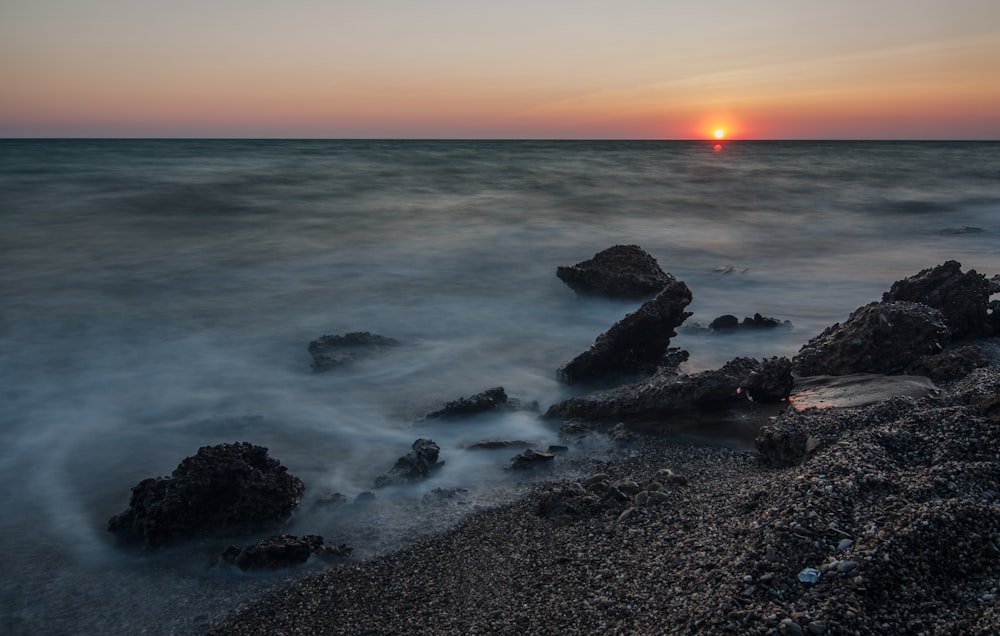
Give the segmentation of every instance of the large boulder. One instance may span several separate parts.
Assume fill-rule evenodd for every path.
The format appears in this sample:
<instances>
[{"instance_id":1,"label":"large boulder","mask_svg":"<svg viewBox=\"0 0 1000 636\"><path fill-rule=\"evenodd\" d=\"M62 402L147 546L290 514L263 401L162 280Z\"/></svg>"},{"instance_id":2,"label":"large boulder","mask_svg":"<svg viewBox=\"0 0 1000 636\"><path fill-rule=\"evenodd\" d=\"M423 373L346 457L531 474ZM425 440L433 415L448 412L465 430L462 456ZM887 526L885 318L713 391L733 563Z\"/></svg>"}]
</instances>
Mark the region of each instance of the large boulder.
<instances>
[{"instance_id":1,"label":"large boulder","mask_svg":"<svg viewBox=\"0 0 1000 636\"><path fill-rule=\"evenodd\" d=\"M682 282L673 280L662 291L635 311L627 315L598 337L590 348L559 368L559 377L567 383L574 384L611 377L653 373L661 366L675 366L688 357L686 353L669 347L671 338L677 335L675 329L692 314L683 310L692 300L691 290Z\"/></svg>"},{"instance_id":2,"label":"large boulder","mask_svg":"<svg viewBox=\"0 0 1000 636\"><path fill-rule=\"evenodd\" d=\"M643 249L635 245L617 245L596 254L592 259L569 266L559 266L556 273L558 277L579 294L600 295L618 298L637 299L649 297L659 292L674 281L674 277L662 270L656 260Z\"/></svg>"},{"instance_id":3,"label":"large boulder","mask_svg":"<svg viewBox=\"0 0 1000 636\"><path fill-rule=\"evenodd\" d=\"M387 474L378 477L375 482L376 487L382 487L394 484L420 481L429 477L431 473L441 467L445 463L438 460L440 448L436 443L428 439L418 439L413 443L411 452L398 458L396 462Z\"/></svg>"},{"instance_id":4,"label":"large boulder","mask_svg":"<svg viewBox=\"0 0 1000 636\"><path fill-rule=\"evenodd\" d=\"M318 373L340 367L387 348L396 347L399 343L395 339L368 332L352 332L341 335L325 335L309 343L308 350L312 358L312 370Z\"/></svg>"},{"instance_id":5,"label":"large boulder","mask_svg":"<svg viewBox=\"0 0 1000 636\"><path fill-rule=\"evenodd\" d=\"M793 360L793 370L800 376L823 375L843 375L862 372L891 374L902 372L908 365L922 356L940 352L950 339L950 332L941 311L922 304L900 301L894 302L872 303L858 309L843 323L836 323L803 346Z\"/></svg>"},{"instance_id":6,"label":"large boulder","mask_svg":"<svg viewBox=\"0 0 1000 636\"><path fill-rule=\"evenodd\" d=\"M628 419L655 418L670 414L715 411L749 403L749 398L761 401L774 401L787 398L792 382L789 362L783 358L772 358L763 362L748 358L735 358L720 369L687 375L680 375L662 372L642 382L621 386L611 390L571 398L555 404L549 408L544 417L600 422Z\"/></svg>"},{"instance_id":7,"label":"large boulder","mask_svg":"<svg viewBox=\"0 0 1000 636\"><path fill-rule=\"evenodd\" d=\"M280 462L268 456L268 449L244 442L201 447L195 456L184 459L169 477L148 478L133 487L128 509L110 519L108 528L126 541L156 547L205 534L251 530L278 524L288 518L301 499L305 488L302 480L290 474Z\"/></svg>"},{"instance_id":8,"label":"large boulder","mask_svg":"<svg viewBox=\"0 0 1000 636\"><path fill-rule=\"evenodd\" d=\"M883 302L906 301L920 303L939 310L944 316L953 340L986 337L993 334L989 312L990 295L994 292L994 285L989 279L973 270L963 273L959 262L952 260L935 267L926 269L911 277L897 281L883 296Z\"/></svg>"}]
</instances>

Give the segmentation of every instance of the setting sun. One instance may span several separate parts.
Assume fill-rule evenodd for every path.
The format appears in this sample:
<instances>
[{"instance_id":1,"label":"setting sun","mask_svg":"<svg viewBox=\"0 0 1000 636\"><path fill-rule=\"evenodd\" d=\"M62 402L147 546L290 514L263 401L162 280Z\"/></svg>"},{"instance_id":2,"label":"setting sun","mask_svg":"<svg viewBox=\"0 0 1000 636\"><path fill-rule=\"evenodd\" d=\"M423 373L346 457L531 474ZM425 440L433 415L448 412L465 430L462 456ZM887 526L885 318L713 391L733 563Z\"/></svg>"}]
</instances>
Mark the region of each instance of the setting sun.
<instances>
[{"instance_id":1,"label":"setting sun","mask_svg":"<svg viewBox=\"0 0 1000 636\"><path fill-rule=\"evenodd\" d=\"M721 128L714 130L714 136L716 139L720 139L724 138L725 134L725 130Z\"/></svg>"}]
</instances>

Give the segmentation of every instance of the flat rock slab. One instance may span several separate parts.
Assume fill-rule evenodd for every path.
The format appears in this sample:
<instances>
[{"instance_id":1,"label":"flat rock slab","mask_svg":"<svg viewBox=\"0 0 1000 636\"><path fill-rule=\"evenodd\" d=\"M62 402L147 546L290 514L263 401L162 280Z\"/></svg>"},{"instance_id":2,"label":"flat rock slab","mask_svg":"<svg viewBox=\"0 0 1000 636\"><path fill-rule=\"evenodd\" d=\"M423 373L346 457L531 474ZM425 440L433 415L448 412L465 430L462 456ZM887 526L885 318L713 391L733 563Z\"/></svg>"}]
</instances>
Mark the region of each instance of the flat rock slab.
<instances>
[{"instance_id":1,"label":"flat rock slab","mask_svg":"<svg viewBox=\"0 0 1000 636\"><path fill-rule=\"evenodd\" d=\"M791 394L790 401L796 409L803 410L808 408L853 407L869 405L894 397L900 396L921 398L939 389L929 378L921 376L887 376L878 374L858 373L841 376L815 376L796 379Z\"/></svg>"}]
</instances>

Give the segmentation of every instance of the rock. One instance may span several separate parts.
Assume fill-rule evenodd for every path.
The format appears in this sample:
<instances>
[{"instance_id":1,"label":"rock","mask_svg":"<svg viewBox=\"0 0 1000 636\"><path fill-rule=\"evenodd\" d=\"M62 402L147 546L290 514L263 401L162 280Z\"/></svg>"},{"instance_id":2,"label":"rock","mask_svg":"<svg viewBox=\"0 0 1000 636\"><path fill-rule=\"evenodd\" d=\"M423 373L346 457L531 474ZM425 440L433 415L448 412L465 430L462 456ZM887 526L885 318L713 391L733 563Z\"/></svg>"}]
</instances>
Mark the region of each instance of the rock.
<instances>
[{"instance_id":1,"label":"rock","mask_svg":"<svg viewBox=\"0 0 1000 636\"><path fill-rule=\"evenodd\" d=\"M985 276L973 270L963 273L959 262L952 260L933 268L926 269L911 277L895 282L883 296L883 302L906 301L920 303L938 310L943 314L953 340L958 340L990 336L993 332L988 314L989 297L993 291L993 286Z\"/></svg>"},{"instance_id":2,"label":"rock","mask_svg":"<svg viewBox=\"0 0 1000 636\"><path fill-rule=\"evenodd\" d=\"M773 358L764 363L748 358L738 358L729 362L720 369L688 375L676 375L660 373L642 382L621 386L611 390L570 398L551 406L543 417L550 419L560 418L594 422L661 417L666 414L718 410L749 403L743 387L749 382L758 383L753 390L759 395L774 397L781 393L780 385L791 386L791 376L782 379L778 368L788 369L787 364L780 362L781 358Z\"/></svg>"},{"instance_id":3,"label":"rock","mask_svg":"<svg viewBox=\"0 0 1000 636\"><path fill-rule=\"evenodd\" d=\"M530 469L540 465L551 463L556 456L556 452L542 451L529 449L512 458L509 468L519 470Z\"/></svg>"},{"instance_id":4,"label":"rock","mask_svg":"<svg viewBox=\"0 0 1000 636\"><path fill-rule=\"evenodd\" d=\"M802 347L793 360L793 370L801 376L822 375L843 375L862 372L891 374L901 372L911 363L922 356L939 353L951 337L941 311L921 304L901 301L895 302L872 303L858 309L843 323L834 324Z\"/></svg>"},{"instance_id":5,"label":"rock","mask_svg":"<svg viewBox=\"0 0 1000 636\"><path fill-rule=\"evenodd\" d=\"M739 386L753 401L763 403L773 403L787 400L793 385L792 366L791 361L784 357L773 357L764 360L759 369L751 371Z\"/></svg>"},{"instance_id":6,"label":"rock","mask_svg":"<svg viewBox=\"0 0 1000 636\"><path fill-rule=\"evenodd\" d=\"M222 559L235 565L244 571L251 570L280 569L304 563L314 554L345 557L350 556L354 550L344 544L336 548L323 546L324 538L317 535L307 535L300 537L289 535L278 535L262 540L243 548L231 546L222 553Z\"/></svg>"},{"instance_id":7,"label":"rock","mask_svg":"<svg viewBox=\"0 0 1000 636\"><path fill-rule=\"evenodd\" d=\"M658 293L675 279L669 274L664 272L654 258L639 246L633 245L617 245L596 254L592 259L578 263L572 266L558 266L556 275L578 294L601 295L616 298L636 299L649 297Z\"/></svg>"},{"instance_id":8,"label":"rock","mask_svg":"<svg viewBox=\"0 0 1000 636\"><path fill-rule=\"evenodd\" d=\"M937 354L922 356L908 365L905 370L907 375L924 376L937 383L951 382L963 378L977 368L981 368L989 365L989 360L982 354L978 348L971 346L967 346L945 351Z\"/></svg>"},{"instance_id":9,"label":"rock","mask_svg":"<svg viewBox=\"0 0 1000 636\"><path fill-rule=\"evenodd\" d=\"M538 443L538 441L497 439L491 439L489 440L483 440L470 444L465 448L468 450L495 450L511 448L527 448Z\"/></svg>"},{"instance_id":10,"label":"rock","mask_svg":"<svg viewBox=\"0 0 1000 636\"><path fill-rule=\"evenodd\" d=\"M305 489L304 483L276 460L268 457L268 449L244 442L201 447L195 456L184 459L169 477L148 478L133 487L128 509L110 519L108 529L126 541L156 547L206 534L245 531L277 524L287 519L300 501Z\"/></svg>"},{"instance_id":11,"label":"rock","mask_svg":"<svg viewBox=\"0 0 1000 636\"><path fill-rule=\"evenodd\" d=\"M755 329L772 329L780 327L791 328L791 322L787 320L783 322L777 319L762 316L760 313L755 313L753 317L744 317L742 324L737 317L729 314L718 317L709 324L709 328L715 331L734 331L740 329L754 330Z\"/></svg>"},{"instance_id":12,"label":"rock","mask_svg":"<svg viewBox=\"0 0 1000 636\"><path fill-rule=\"evenodd\" d=\"M426 419L442 419L467 416L485 413L516 409L517 403L508 398L503 387L495 387L467 398L463 398L447 403L443 408L427 414Z\"/></svg>"},{"instance_id":13,"label":"rock","mask_svg":"<svg viewBox=\"0 0 1000 636\"><path fill-rule=\"evenodd\" d=\"M772 424L766 425L761 428L755 440L755 444L761 459L765 464L776 467L789 467L801 464L817 446L817 440L810 435L808 431L794 420L786 417L781 417Z\"/></svg>"},{"instance_id":14,"label":"rock","mask_svg":"<svg viewBox=\"0 0 1000 636\"><path fill-rule=\"evenodd\" d=\"M804 410L810 408L840 408L864 406L899 396L918 398L928 396L939 389L926 377L912 375L894 376L887 376L879 374L860 373L838 376L813 376L796 379L790 401L797 410Z\"/></svg>"},{"instance_id":15,"label":"rock","mask_svg":"<svg viewBox=\"0 0 1000 636\"><path fill-rule=\"evenodd\" d=\"M391 484L420 481L428 478L433 471L441 467L445 463L438 461L440 447L430 439L418 439L413 443L411 452L399 458L387 474L378 477L375 482L375 486L380 488Z\"/></svg>"},{"instance_id":16,"label":"rock","mask_svg":"<svg viewBox=\"0 0 1000 636\"><path fill-rule=\"evenodd\" d=\"M422 498L422 503L427 504L431 504L462 499L469 493L468 489L459 487L451 488L436 488L424 494Z\"/></svg>"},{"instance_id":17,"label":"rock","mask_svg":"<svg viewBox=\"0 0 1000 636\"><path fill-rule=\"evenodd\" d=\"M323 372L352 362L359 358L390 347L394 347L399 344L397 340L368 332L353 332L342 335L325 335L309 343L308 350L312 357L312 371L317 372Z\"/></svg>"},{"instance_id":18,"label":"rock","mask_svg":"<svg viewBox=\"0 0 1000 636\"><path fill-rule=\"evenodd\" d=\"M598 337L590 348L559 368L559 376L563 381L572 384L618 376L653 373L661 365L669 365L670 361L665 359L668 354L670 339L676 335L675 329L691 314L683 310L692 300L691 292L683 282L673 280L663 291L615 324L606 332ZM674 350L674 361L680 355Z\"/></svg>"}]
</instances>

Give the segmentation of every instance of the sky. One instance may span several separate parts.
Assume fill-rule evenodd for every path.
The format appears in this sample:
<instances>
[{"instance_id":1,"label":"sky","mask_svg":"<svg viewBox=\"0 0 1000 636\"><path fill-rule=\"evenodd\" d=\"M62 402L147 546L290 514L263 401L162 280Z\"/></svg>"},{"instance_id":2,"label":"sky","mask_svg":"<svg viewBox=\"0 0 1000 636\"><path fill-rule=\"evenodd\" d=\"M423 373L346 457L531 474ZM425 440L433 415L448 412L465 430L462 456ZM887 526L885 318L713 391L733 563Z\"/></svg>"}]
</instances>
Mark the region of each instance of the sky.
<instances>
[{"instance_id":1,"label":"sky","mask_svg":"<svg viewBox=\"0 0 1000 636\"><path fill-rule=\"evenodd\" d=\"M281 3L233 0L0 0L0 137L508 138L700 139L723 129L726 139L1000 139L1000 0L600 0L287 0Z\"/></svg>"}]
</instances>

